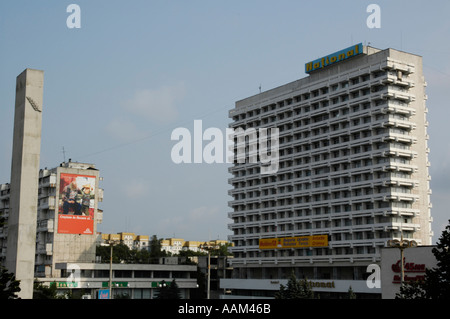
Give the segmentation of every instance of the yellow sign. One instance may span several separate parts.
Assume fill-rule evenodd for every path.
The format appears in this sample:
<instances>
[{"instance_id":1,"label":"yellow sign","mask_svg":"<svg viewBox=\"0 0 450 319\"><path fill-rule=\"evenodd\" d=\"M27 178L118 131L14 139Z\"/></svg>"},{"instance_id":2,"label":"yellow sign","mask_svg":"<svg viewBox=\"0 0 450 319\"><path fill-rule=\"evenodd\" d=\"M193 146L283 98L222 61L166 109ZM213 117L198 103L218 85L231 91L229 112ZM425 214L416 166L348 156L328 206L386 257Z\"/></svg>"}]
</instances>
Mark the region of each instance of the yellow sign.
<instances>
[{"instance_id":1,"label":"yellow sign","mask_svg":"<svg viewBox=\"0 0 450 319\"><path fill-rule=\"evenodd\" d=\"M319 247L328 247L328 235L313 235L311 236L292 237L276 238L265 238L259 240L259 249L279 249L296 248Z\"/></svg>"},{"instance_id":2,"label":"yellow sign","mask_svg":"<svg viewBox=\"0 0 450 319\"><path fill-rule=\"evenodd\" d=\"M321 58L312 61L305 64L305 73L309 73L314 70L321 69L327 66L338 62L352 57L363 53L363 49L362 42L358 44L350 47Z\"/></svg>"}]
</instances>

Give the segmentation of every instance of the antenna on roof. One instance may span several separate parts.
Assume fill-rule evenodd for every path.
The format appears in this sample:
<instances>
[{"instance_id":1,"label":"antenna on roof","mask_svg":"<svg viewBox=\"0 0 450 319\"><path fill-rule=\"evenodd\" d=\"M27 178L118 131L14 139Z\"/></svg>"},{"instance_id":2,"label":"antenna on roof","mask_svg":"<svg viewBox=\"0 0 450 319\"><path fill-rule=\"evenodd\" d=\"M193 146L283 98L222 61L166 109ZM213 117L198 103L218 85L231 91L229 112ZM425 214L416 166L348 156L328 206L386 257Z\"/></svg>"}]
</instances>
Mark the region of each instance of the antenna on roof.
<instances>
[{"instance_id":1,"label":"antenna on roof","mask_svg":"<svg viewBox=\"0 0 450 319\"><path fill-rule=\"evenodd\" d=\"M400 50L403 51L403 34L401 30L400 33Z\"/></svg>"},{"instance_id":2,"label":"antenna on roof","mask_svg":"<svg viewBox=\"0 0 450 319\"><path fill-rule=\"evenodd\" d=\"M259 91L261 94L261 83L259 87Z\"/></svg>"},{"instance_id":3,"label":"antenna on roof","mask_svg":"<svg viewBox=\"0 0 450 319\"><path fill-rule=\"evenodd\" d=\"M65 150L63 145L62 150L64 161L65 163L66 161L65 154Z\"/></svg>"}]
</instances>

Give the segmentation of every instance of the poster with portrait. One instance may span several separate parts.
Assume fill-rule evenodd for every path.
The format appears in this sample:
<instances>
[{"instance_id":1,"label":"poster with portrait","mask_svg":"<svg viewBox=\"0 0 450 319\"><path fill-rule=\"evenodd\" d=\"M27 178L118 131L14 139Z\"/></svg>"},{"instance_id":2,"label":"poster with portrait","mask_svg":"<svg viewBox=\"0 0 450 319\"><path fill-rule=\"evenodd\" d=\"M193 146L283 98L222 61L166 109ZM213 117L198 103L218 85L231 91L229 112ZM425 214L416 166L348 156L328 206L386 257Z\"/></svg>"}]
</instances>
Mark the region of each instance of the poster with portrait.
<instances>
[{"instance_id":1,"label":"poster with portrait","mask_svg":"<svg viewBox=\"0 0 450 319\"><path fill-rule=\"evenodd\" d=\"M73 234L93 234L94 228L95 193L95 176L68 174L61 173L60 176L59 201L58 212L58 233Z\"/></svg>"}]
</instances>

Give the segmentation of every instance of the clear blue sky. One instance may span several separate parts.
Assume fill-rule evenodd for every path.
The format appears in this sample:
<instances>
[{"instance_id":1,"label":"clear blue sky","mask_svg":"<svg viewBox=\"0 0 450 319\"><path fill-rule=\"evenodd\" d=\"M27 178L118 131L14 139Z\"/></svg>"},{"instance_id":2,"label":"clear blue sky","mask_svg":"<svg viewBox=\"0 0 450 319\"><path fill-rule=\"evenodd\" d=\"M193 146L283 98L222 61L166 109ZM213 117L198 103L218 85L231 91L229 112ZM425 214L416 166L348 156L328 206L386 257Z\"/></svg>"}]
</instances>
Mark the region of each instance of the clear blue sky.
<instances>
[{"instance_id":1,"label":"clear blue sky","mask_svg":"<svg viewBox=\"0 0 450 319\"><path fill-rule=\"evenodd\" d=\"M435 239L439 236L450 216L446 200L450 190L450 134L447 129L450 112L446 95L450 88L450 1L341 1L257 0L235 1L104 1L16 1L9 0L0 2L0 183L9 182L10 172L16 76L28 67L45 70L41 167L54 167L64 160L62 149L66 150L66 160L94 163L103 175L104 201L100 206L104 211L103 223L98 227L101 232L129 231L144 235L156 235L160 238L176 236L188 240L227 239L229 203L227 164L191 164L177 165L172 162L170 152L174 143L169 137L175 127L193 128L194 119L203 119L203 128L216 127L225 130L229 123L228 112L236 101L259 92L259 85L264 91L304 77L304 63L360 42L382 49L392 47L424 56L424 70L427 82L432 195ZM73 2L81 7L81 29L68 29L66 7ZM373 2L381 7L381 29L368 29L366 7Z\"/></svg>"}]
</instances>

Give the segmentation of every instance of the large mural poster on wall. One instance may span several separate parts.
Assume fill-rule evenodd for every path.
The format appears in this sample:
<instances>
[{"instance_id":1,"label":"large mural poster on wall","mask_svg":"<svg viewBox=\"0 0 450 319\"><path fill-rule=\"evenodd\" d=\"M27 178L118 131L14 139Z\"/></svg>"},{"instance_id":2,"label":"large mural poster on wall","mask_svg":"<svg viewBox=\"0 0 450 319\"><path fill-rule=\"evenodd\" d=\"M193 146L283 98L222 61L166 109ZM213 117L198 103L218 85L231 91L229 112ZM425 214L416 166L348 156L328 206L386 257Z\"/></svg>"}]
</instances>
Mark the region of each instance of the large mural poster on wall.
<instances>
[{"instance_id":1,"label":"large mural poster on wall","mask_svg":"<svg viewBox=\"0 0 450 319\"><path fill-rule=\"evenodd\" d=\"M94 228L95 189L95 176L67 174L60 174L59 204L58 211L58 233L73 234L85 234L92 235Z\"/></svg>"}]
</instances>

